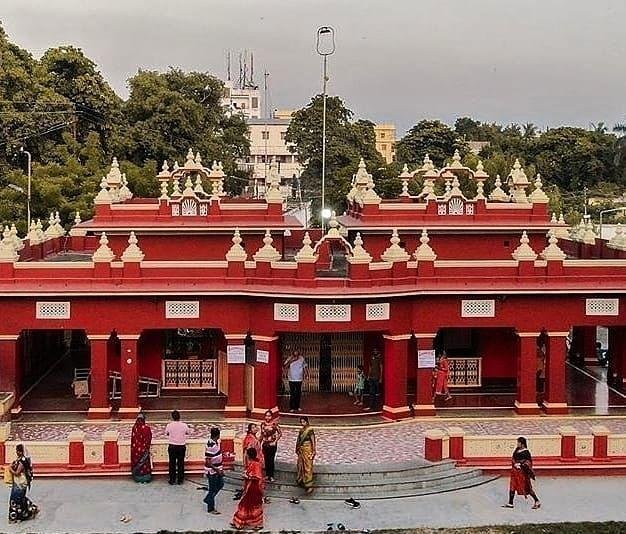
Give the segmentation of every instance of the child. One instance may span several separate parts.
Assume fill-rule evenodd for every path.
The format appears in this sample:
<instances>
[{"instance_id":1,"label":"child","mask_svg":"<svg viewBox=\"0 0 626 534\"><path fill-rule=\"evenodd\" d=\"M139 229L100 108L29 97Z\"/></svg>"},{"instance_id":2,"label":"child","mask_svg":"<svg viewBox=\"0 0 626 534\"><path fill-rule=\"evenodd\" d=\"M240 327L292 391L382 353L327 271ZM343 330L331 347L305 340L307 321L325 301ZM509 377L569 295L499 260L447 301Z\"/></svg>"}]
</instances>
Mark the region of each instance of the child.
<instances>
[{"instance_id":1,"label":"child","mask_svg":"<svg viewBox=\"0 0 626 534\"><path fill-rule=\"evenodd\" d=\"M355 405L363 405L363 400L365 384L365 378L364 367L360 364L357 368L357 375L354 389Z\"/></svg>"}]
</instances>

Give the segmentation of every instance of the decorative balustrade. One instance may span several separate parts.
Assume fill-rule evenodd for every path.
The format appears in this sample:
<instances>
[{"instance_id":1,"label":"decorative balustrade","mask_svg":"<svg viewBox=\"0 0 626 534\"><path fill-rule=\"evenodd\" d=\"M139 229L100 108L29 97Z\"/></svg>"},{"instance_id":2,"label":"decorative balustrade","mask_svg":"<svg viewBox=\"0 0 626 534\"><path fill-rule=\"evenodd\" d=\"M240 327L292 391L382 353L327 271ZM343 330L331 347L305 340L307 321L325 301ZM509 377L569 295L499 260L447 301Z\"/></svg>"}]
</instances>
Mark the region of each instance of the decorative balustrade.
<instances>
[{"instance_id":1,"label":"decorative balustrade","mask_svg":"<svg viewBox=\"0 0 626 534\"><path fill-rule=\"evenodd\" d=\"M480 387L482 384L482 358L478 357L468 357L466 358L448 358L450 369L448 384L450 388Z\"/></svg>"},{"instance_id":2,"label":"decorative balustrade","mask_svg":"<svg viewBox=\"0 0 626 534\"><path fill-rule=\"evenodd\" d=\"M201 360L175 360L165 359L162 363L162 389L217 389L217 360L213 359Z\"/></svg>"}]
</instances>

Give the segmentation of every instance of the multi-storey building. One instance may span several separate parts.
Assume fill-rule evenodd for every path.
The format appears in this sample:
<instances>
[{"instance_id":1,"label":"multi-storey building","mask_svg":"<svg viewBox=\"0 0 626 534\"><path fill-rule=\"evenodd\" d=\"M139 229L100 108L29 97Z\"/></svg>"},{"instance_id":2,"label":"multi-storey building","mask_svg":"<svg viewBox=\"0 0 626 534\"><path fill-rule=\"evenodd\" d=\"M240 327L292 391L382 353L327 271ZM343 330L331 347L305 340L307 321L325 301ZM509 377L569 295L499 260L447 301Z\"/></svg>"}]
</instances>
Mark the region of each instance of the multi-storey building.
<instances>
[{"instance_id":1,"label":"multi-storey building","mask_svg":"<svg viewBox=\"0 0 626 534\"><path fill-rule=\"evenodd\" d=\"M376 149L383 157L386 163L392 163L395 159L396 128L394 124L393 124L384 123L386 124L378 124L374 126Z\"/></svg>"}]
</instances>

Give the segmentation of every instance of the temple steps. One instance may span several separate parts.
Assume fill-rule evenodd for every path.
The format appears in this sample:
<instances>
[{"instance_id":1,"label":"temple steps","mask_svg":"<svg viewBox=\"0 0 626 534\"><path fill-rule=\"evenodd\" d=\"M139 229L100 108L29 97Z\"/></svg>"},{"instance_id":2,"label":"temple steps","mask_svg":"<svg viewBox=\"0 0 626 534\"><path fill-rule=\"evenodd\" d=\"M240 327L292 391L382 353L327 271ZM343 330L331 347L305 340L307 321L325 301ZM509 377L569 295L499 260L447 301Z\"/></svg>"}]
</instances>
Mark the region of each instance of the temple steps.
<instances>
[{"instance_id":1,"label":"temple steps","mask_svg":"<svg viewBox=\"0 0 626 534\"><path fill-rule=\"evenodd\" d=\"M316 467L315 480L315 493L305 498L316 500L343 500L351 497L358 500L410 497L454 491L470 488L490 482L499 477L491 475L487 477L480 469L457 468L453 460L436 463L429 463L421 460L410 464L366 465L321 465ZM295 484L295 465L278 463L275 483L266 483L266 496L281 498L303 497L303 490ZM239 465L236 470L225 473L225 490L235 491L243 486L243 476Z\"/></svg>"}]
</instances>

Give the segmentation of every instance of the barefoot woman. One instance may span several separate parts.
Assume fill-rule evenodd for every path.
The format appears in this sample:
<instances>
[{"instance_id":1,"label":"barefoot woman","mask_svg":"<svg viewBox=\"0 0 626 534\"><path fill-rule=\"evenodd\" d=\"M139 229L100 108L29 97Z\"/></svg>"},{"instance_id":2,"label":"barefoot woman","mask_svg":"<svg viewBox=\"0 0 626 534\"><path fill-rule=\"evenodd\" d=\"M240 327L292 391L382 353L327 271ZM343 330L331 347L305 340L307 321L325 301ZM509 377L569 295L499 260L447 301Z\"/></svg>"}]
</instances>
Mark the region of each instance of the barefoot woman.
<instances>
[{"instance_id":1,"label":"barefoot woman","mask_svg":"<svg viewBox=\"0 0 626 534\"><path fill-rule=\"evenodd\" d=\"M297 463L297 484L305 489L305 493L309 494L313 493L313 462L316 455L316 441L314 432L312 428L309 424L309 418L304 416L299 419L301 426L296 445Z\"/></svg>"}]
</instances>

